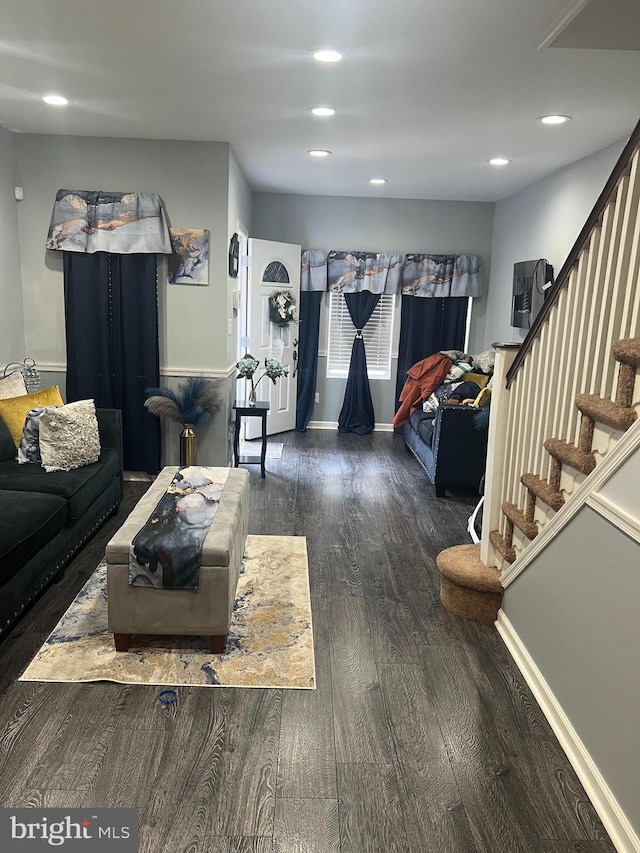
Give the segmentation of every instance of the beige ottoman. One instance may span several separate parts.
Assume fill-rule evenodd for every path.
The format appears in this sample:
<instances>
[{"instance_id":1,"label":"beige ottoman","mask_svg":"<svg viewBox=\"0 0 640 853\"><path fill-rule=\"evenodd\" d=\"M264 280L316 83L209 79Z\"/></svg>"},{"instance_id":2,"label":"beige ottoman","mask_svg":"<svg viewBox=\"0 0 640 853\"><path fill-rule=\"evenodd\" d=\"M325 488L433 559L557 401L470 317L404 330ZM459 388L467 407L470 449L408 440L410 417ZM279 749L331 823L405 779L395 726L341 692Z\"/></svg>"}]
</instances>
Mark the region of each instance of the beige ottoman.
<instances>
[{"instance_id":1,"label":"beige ottoman","mask_svg":"<svg viewBox=\"0 0 640 853\"><path fill-rule=\"evenodd\" d=\"M116 651L128 651L132 634L157 635L209 635L211 652L218 654L223 652L229 628L248 527L249 495L249 473L243 469L230 469L218 507L203 547L198 590L155 589L129 586L129 550L132 540L147 520L176 473L178 467L167 467L162 470L153 484L106 547L108 594L108 628L114 635Z\"/></svg>"}]
</instances>

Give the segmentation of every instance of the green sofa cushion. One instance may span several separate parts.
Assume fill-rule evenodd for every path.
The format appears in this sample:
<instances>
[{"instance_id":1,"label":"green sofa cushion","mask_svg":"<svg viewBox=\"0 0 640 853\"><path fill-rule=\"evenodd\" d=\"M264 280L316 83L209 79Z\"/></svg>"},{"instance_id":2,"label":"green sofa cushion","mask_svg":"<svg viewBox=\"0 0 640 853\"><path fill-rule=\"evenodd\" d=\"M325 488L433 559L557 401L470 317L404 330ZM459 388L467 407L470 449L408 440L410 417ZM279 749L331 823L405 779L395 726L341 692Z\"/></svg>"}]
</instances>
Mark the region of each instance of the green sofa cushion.
<instances>
[{"instance_id":1,"label":"green sofa cushion","mask_svg":"<svg viewBox=\"0 0 640 853\"><path fill-rule=\"evenodd\" d=\"M52 472L47 473L40 465L29 463L20 465L15 461L0 462L0 492L4 490L13 490L17 492L36 492L59 496L67 501L67 524L73 524L114 478L120 474L120 460L117 451L104 447L97 462L70 471Z\"/></svg>"},{"instance_id":2,"label":"green sofa cushion","mask_svg":"<svg viewBox=\"0 0 640 853\"><path fill-rule=\"evenodd\" d=\"M7 581L63 528L67 515L67 502L60 496L49 494L34 493L26 495L22 492L5 490L0 492L0 586Z\"/></svg>"}]
</instances>

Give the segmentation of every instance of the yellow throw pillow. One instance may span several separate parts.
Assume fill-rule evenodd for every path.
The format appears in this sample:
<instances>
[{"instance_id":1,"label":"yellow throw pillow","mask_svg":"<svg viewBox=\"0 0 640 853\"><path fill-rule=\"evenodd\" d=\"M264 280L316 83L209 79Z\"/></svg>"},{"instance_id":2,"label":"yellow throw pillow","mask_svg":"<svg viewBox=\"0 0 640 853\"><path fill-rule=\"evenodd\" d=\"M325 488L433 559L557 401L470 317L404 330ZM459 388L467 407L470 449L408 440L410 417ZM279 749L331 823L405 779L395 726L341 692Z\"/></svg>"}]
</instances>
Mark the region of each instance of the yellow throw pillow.
<instances>
[{"instance_id":1,"label":"yellow throw pillow","mask_svg":"<svg viewBox=\"0 0 640 853\"><path fill-rule=\"evenodd\" d=\"M50 406L60 406L64 404L58 386L53 386L31 394L27 394L12 398L0 399L0 416L6 424L17 448L20 443L27 414L32 408Z\"/></svg>"},{"instance_id":2,"label":"yellow throw pillow","mask_svg":"<svg viewBox=\"0 0 640 853\"><path fill-rule=\"evenodd\" d=\"M490 375L478 373L472 371L464 374L461 381L473 381L482 389L486 386L490 378Z\"/></svg>"}]
</instances>

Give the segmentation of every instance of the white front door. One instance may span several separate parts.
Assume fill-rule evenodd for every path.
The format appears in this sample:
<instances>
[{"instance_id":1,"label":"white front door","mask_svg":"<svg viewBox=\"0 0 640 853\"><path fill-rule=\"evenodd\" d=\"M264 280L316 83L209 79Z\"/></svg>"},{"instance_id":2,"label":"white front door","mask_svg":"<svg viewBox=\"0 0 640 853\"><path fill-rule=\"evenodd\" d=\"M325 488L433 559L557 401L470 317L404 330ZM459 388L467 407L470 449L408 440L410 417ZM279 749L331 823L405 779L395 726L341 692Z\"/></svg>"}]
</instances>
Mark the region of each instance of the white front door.
<instances>
[{"instance_id":1,"label":"white front door","mask_svg":"<svg viewBox=\"0 0 640 853\"><path fill-rule=\"evenodd\" d=\"M249 264L247 351L260 360L261 364L255 376L261 375L265 358L273 356L280 358L289 371L288 377L280 377L275 384L266 376L257 387L257 399L270 401L270 409L267 421L268 435L295 429L297 378L295 371L299 331L297 322L281 327L269 320L269 296L278 291L288 290L296 303L296 317L299 317L300 273L301 246L254 239L250 239L248 248ZM247 439L257 438L261 433L260 418L245 418L245 435Z\"/></svg>"}]
</instances>

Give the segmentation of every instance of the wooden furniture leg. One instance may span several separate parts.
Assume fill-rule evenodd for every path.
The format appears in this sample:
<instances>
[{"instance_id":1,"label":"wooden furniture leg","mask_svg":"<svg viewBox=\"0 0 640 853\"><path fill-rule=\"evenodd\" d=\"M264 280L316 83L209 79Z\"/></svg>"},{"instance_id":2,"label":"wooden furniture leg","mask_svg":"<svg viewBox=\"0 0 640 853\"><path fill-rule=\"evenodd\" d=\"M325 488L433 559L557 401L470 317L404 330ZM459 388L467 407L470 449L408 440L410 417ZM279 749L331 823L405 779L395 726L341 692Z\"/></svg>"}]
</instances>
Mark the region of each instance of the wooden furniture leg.
<instances>
[{"instance_id":1,"label":"wooden furniture leg","mask_svg":"<svg viewBox=\"0 0 640 853\"><path fill-rule=\"evenodd\" d=\"M216 635L214 636L210 636L210 649L211 653L216 654L223 654L225 649L226 641L226 635Z\"/></svg>"},{"instance_id":2,"label":"wooden furniture leg","mask_svg":"<svg viewBox=\"0 0 640 853\"><path fill-rule=\"evenodd\" d=\"M262 435L261 458L261 478L265 478L265 463L267 447L267 411L265 410L262 416Z\"/></svg>"},{"instance_id":3,"label":"wooden furniture leg","mask_svg":"<svg viewBox=\"0 0 640 853\"><path fill-rule=\"evenodd\" d=\"M114 633L114 640L116 651L121 652L127 652L130 646L131 634L119 633Z\"/></svg>"}]
</instances>

